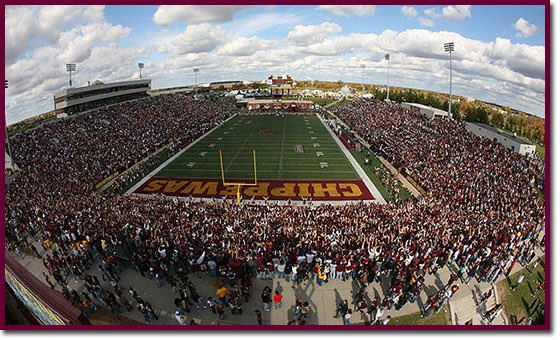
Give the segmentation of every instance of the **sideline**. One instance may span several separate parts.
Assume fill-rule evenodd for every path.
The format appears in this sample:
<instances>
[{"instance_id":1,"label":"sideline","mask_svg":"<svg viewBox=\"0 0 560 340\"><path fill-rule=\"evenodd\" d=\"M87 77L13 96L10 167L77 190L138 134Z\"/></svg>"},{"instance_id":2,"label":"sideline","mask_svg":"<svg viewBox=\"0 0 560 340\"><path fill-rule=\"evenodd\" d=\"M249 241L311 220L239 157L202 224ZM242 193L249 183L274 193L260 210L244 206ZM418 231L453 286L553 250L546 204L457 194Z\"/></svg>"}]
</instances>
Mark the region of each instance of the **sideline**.
<instances>
[{"instance_id":1,"label":"sideline","mask_svg":"<svg viewBox=\"0 0 560 340\"><path fill-rule=\"evenodd\" d=\"M357 162L350 152L342 142L327 124L321 116L317 114L317 116L327 130L340 148L355 170L359 175L366 186L374 197L376 202L383 204L387 203L383 197L372 182L363 169Z\"/></svg>"},{"instance_id":2,"label":"sideline","mask_svg":"<svg viewBox=\"0 0 560 340\"><path fill-rule=\"evenodd\" d=\"M237 116L237 113L228 118L220 124L211 129L194 141L178 152L150 173L128 190L124 195L129 195L133 193L141 186L156 174L181 155L186 151L196 144L201 140L213 132L217 129L221 127L227 122Z\"/></svg>"}]
</instances>

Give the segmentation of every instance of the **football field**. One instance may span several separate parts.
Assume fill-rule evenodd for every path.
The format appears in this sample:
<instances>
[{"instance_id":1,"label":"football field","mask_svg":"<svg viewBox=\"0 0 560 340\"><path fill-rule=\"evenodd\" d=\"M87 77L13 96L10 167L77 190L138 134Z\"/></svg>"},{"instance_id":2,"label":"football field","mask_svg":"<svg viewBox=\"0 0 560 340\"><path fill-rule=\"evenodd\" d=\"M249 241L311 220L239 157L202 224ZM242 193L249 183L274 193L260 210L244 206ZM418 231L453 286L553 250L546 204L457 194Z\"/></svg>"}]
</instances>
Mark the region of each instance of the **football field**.
<instances>
[{"instance_id":1,"label":"football field","mask_svg":"<svg viewBox=\"0 0 560 340\"><path fill-rule=\"evenodd\" d=\"M370 191L337 142L319 118L313 114L303 115L239 115L232 118L166 163L134 191L141 194L160 193L173 196L190 196L201 197L232 196L237 189L222 183L222 166L225 183L255 183L255 168L258 185L243 187L243 195L256 198L270 197L274 199L296 199L304 197L322 200L340 200L373 199ZM222 150L222 163L218 151ZM255 150L256 162L254 161L253 150Z\"/></svg>"}]
</instances>

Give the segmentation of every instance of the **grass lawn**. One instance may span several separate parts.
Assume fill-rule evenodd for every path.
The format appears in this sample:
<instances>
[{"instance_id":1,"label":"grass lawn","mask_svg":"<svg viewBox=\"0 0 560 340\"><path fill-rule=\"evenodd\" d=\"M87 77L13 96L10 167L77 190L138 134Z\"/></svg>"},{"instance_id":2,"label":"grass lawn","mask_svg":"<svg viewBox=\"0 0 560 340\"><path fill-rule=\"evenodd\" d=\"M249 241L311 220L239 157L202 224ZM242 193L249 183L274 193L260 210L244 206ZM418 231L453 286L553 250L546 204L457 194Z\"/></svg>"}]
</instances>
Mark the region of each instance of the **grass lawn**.
<instances>
[{"instance_id":1,"label":"grass lawn","mask_svg":"<svg viewBox=\"0 0 560 340\"><path fill-rule=\"evenodd\" d=\"M378 167L383 169L384 167L380 161L371 152L369 157L370 161L370 165L365 165L365 158L367 154L367 150L363 145L361 153L351 149L351 153L367 175L386 201L392 201L392 196L385 187L380 178L377 177L375 173L375 168ZM399 197L402 202L413 198L408 190L401 184L401 187L399 191ZM388 169L384 171L389 172ZM358 143L355 139L354 141Z\"/></svg>"},{"instance_id":2,"label":"grass lawn","mask_svg":"<svg viewBox=\"0 0 560 340\"><path fill-rule=\"evenodd\" d=\"M540 156L544 158L545 156L545 150L544 146L543 146L539 144L535 144L536 146L536 151Z\"/></svg>"},{"instance_id":3,"label":"grass lawn","mask_svg":"<svg viewBox=\"0 0 560 340\"><path fill-rule=\"evenodd\" d=\"M330 110L334 110L336 107L344 104L351 101L350 99L344 99L339 102L337 102L335 101L331 106L330 105L328 109Z\"/></svg>"},{"instance_id":4,"label":"grass lawn","mask_svg":"<svg viewBox=\"0 0 560 340\"><path fill-rule=\"evenodd\" d=\"M544 278L544 268L540 264L535 271L531 274L528 270L524 269L519 272L514 274L509 277L509 282L507 278L500 281L497 285L498 294L500 294L500 299L504 307L504 311L509 319L510 324L515 324L523 318L527 319L531 305L535 302L535 306L540 300L544 305L544 293L542 290L537 293L535 297L531 297L531 291L535 289ZM525 275L524 281L514 291L510 289L510 283L515 284L521 274ZM541 324L545 321L541 313L537 312L533 316L533 324ZM528 268L532 268L532 263Z\"/></svg>"},{"instance_id":5,"label":"grass lawn","mask_svg":"<svg viewBox=\"0 0 560 340\"><path fill-rule=\"evenodd\" d=\"M224 171L226 179L240 179L251 180L253 176L253 159L252 150L256 149L257 169L257 179L284 180L359 180L359 176L318 117L314 115L284 116L263 115L259 116L236 116L194 145L155 175L159 177L194 178L203 178L214 179L221 178L220 162L218 149L222 149ZM296 152L296 146L303 146L303 153Z\"/></svg>"},{"instance_id":6,"label":"grass lawn","mask_svg":"<svg viewBox=\"0 0 560 340\"><path fill-rule=\"evenodd\" d=\"M450 324L450 312L447 303L444 308L437 314L432 312L428 317L424 318L421 317L421 312L415 313L393 318L389 323L389 325L446 325Z\"/></svg>"}]
</instances>

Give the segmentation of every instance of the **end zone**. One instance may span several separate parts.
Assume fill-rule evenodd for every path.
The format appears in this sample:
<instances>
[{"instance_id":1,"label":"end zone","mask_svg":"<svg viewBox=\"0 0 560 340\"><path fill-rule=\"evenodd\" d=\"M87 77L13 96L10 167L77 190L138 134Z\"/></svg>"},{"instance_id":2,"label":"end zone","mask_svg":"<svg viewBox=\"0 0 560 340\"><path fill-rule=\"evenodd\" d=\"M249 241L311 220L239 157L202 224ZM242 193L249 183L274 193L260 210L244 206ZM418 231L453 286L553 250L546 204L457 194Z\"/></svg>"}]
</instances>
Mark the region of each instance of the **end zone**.
<instances>
[{"instance_id":1,"label":"end zone","mask_svg":"<svg viewBox=\"0 0 560 340\"><path fill-rule=\"evenodd\" d=\"M256 186L248 186L240 188L244 199L267 199L275 201L298 200L309 199L313 201L347 201L354 200L369 201L375 199L363 181L357 180L334 180L330 181L312 180L260 180ZM186 197L209 198L235 197L237 192L237 185L223 185L220 179L194 179L153 177L135 189L134 193L144 195L157 194L174 197Z\"/></svg>"}]
</instances>

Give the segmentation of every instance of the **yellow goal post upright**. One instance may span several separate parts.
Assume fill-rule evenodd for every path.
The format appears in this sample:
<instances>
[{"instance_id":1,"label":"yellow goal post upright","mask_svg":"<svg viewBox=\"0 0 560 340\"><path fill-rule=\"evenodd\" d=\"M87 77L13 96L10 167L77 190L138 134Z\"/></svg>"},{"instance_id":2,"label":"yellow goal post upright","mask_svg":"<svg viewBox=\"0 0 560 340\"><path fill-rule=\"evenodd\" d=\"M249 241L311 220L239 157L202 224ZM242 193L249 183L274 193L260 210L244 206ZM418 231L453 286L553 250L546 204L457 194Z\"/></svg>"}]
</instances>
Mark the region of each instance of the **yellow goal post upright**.
<instances>
[{"instance_id":1,"label":"yellow goal post upright","mask_svg":"<svg viewBox=\"0 0 560 340\"><path fill-rule=\"evenodd\" d=\"M257 150L253 149L253 163L254 179L254 183L240 182L225 182L225 176L223 162L223 157L222 150L220 147L219 152L220 164L221 170L222 182L223 186L237 186L237 200L238 206L241 202L241 187L246 186L257 186L257 182L256 151Z\"/></svg>"}]
</instances>

